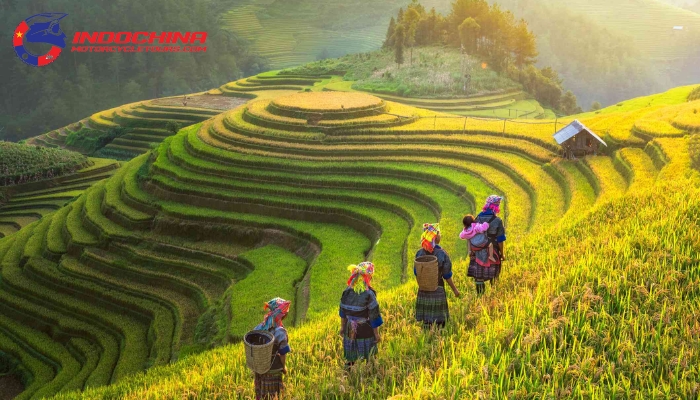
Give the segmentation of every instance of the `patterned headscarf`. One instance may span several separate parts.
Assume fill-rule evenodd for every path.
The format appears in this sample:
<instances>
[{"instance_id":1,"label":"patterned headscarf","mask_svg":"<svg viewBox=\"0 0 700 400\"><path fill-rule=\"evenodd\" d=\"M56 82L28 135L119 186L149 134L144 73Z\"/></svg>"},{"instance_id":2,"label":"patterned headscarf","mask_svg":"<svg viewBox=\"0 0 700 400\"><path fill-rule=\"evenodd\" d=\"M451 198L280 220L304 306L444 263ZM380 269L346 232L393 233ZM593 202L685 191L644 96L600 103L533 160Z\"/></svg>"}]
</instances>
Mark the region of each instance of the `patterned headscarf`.
<instances>
[{"instance_id":1,"label":"patterned headscarf","mask_svg":"<svg viewBox=\"0 0 700 400\"><path fill-rule=\"evenodd\" d=\"M423 233L421 237L421 245L423 249L427 251L432 253L434 249L436 243L435 242L436 237L440 234L440 228L439 223L429 224L431 223L424 223L423 226Z\"/></svg>"},{"instance_id":2,"label":"patterned headscarf","mask_svg":"<svg viewBox=\"0 0 700 400\"><path fill-rule=\"evenodd\" d=\"M254 329L259 330L268 330L271 328L275 328L283 326L282 320L287 314L290 308L291 302L278 297L271 300L264 305L264 310L269 310L262 322Z\"/></svg>"},{"instance_id":3,"label":"patterned headscarf","mask_svg":"<svg viewBox=\"0 0 700 400\"><path fill-rule=\"evenodd\" d=\"M366 261L361 263L358 265L349 265L348 270L352 273L347 283L348 286L353 288L357 293L361 293L370 288L371 288L371 282L372 276L374 272L374 264L370 262ZM358 285L359 281L363 284Z\"/></svg>"},{"instance_id":4,"label":"patterned headscarf","mask_svg":"<svg viewBox=\"0 0 700 400\"><path fill-rule=\"evenodd\" d=\"M485 211L491 210L495 213L498 214L500 211L500 204L502 200L502 197L497 195L490 195L486 200L486 202L482 210Z\"/></svg>"}]
</instances>

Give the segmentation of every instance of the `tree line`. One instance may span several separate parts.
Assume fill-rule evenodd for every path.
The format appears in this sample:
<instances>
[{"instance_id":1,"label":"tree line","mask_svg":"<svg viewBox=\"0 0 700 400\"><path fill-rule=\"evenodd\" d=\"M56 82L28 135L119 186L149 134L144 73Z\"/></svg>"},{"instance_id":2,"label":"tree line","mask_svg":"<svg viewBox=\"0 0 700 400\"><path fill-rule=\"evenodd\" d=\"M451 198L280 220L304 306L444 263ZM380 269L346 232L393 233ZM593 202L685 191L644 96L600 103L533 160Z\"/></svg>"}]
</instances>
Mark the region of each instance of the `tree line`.
<instances>
[{"instance_id":1,"label":"tree line","mask_svg":"<svg viewBox=\"0 0 700 400\"><path fill-rule=\"evenodd\" d=\"M570 91L564 91L561 77L550 67L541 68L534 67L538 54L535 35L530 29L525 19L517 19L512 12L503 9L497 4L491 5L485 0L454 0L449 15L442 15L433 8L429 11L417 0L413 0L404 11L402 7L396 16L390 19L383 47L394 50L397 64L402 65L406 63L406 51L409 65L413 62L412 51L415 46L436 45L450 46L460 48L464 54L480 59L490 68L513 79L522 84L525 90L545 105L566 114L573 114L581 111L577 104L576 96Z\"/></svg>"},{"instance_id":2,"label":"tree line","mask_svg":"<svg viewBox=\"0 0 700 400\"><path fill-rule=\"evenodd\" d=\"M86 117L95 112L140 100L207 90L233 80L260 72L267 68L266 61L252 53L244 40L220 28L219 14L232 5L230 1L215 2L211 0L134 0L77 2L70 0L0 0L0 22L4 29L0 30L0 43L10 43L14 28L27 17L44 12L63 12L69 15L59 23L66 36L66 47L54 63L44 67L36 68L26 65L16 57L12 46L0 46L0 121L0 140L16 141L59 128ZM202 53L71 53L72 34L77 31L145 31L152 32L175 31L205 31L209 33L206 43L207 51Z\"/></svg>"}]
</instances>

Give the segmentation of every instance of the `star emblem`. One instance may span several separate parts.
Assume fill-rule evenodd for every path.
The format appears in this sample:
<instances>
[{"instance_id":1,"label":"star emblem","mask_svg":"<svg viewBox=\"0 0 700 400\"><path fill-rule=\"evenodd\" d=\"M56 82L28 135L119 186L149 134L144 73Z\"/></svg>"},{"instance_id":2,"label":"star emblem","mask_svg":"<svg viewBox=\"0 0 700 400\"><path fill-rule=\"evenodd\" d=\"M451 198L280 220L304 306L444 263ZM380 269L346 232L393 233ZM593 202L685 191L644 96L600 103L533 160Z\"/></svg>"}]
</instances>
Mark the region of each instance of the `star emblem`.
<instances>
[{"instance_id":1,"label":"star emblem","mask_svg":"<svg viewBox=\"0 0 700 400\"><path fill-rule=\"evenodd\" d=\"M44 58L46 58L46 60L52 60L54 57L52 55L48 55Z\"/></svg>"},{"instance_id":2,"label":"star emblem","mask_svg":"<svg viewBox=\"0 0 700 400\"><path fill-rule=\"evenodd\" d=\"M23 32L16 32L16 36L19 38L21 38L23 34L21 33Z\"/></svg>"}]
</instances>

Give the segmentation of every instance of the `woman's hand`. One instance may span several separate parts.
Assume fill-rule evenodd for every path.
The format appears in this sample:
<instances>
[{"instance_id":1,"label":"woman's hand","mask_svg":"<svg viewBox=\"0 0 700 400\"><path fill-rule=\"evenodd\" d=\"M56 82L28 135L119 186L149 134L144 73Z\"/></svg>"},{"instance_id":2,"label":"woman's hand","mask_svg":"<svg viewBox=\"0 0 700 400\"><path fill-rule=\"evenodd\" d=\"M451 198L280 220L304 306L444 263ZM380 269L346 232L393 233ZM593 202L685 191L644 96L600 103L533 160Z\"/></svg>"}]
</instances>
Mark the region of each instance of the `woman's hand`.
<instances>
[{"instance_id":1,"label":"woman's hand","mask_svg":"<svg viewBox=\"0 0 700 400\"><path fill-rule=\"evenodd\" d=\"M375 336L376 343L379 344L381 341L381 336L377 334Z\"/></svg>"},{"instance_id":2,"label":"woman's hand","mask_svg":"<svg viewBox=\"0 0 700 400\"><path fill-rule=\"evenodd\" d=\"M282 369L282 373L285 374L287 374L288 371L285 365Z\"/></svg>"},{"instance_id":3,"label":"woman's hand","mask_svg":"<svg viewBox=\"0 0 700 400\"><path fill-rule=\"evenodd\" d=\"M461 292L460 294L459 290L455 290L454 295L456 296L454 297L461 298Z\"/></svg>"},{"instance_id":4,"label":"woman's hand","mask_svg":"<svg viewBox=\"0 0 700 400\"><path fill-rule=\"evenodd\" d=\"M456 297L460 299L461 295L459 291L455 285L451 277L445 280L448 284Z\"/></svg>"},{"instance_id":5,"label":"woman's hand","mask_svg":"<svg viewBox=\"0 0 700 400\"><path fill-rule=\"evenodd\" d=\"M344 338L345 333L344 330L340 330L339 332L339 336L342 338Z\"/></svg>"}]
</instances>

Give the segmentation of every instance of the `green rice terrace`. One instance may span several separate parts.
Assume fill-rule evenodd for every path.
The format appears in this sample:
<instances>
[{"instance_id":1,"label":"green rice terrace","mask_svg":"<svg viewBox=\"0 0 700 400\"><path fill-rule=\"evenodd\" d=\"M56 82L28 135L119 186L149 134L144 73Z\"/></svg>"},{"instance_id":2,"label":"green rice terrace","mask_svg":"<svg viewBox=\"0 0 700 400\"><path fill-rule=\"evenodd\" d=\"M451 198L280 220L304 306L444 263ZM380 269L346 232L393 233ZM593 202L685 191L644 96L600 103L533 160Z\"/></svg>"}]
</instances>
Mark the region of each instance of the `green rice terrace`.
<instances>
[{"instance_id":1,"label":"green rice terrace","mask_svg":"<svg viewBox=\"0 0 700 400\"><path fill-rule=\"evenodd\" d=\"M110 176L119 165L115 160L103 159L90 159L75 152L38 146L25 146L12 143L0 142L0 152L2 156L0 163L0 238L10 235L24 227L59 209L77 197L94 183Z\"/></svg>"},{"instance_id":2,"label":"green rice terrace","mask_svg":"<svg viewBox=\"0 0 700 400\"><path fill-rule=\"evenodd\" d=\"M252 398L253 387L240 338L260 319L262 303L275 295L291 299L289 373L286 378L288 398L526 398L530 397L621 398L695 398L699 392L700 240L700 173L697 168L700 101L688 101L695 85L652 96L618 112L603 111L580 119L610 141L607 154L572 160L562 160L552 136L558 126L552 120L503 120L459 117L394 102L391 97L323 90L335 78L265 74L211 90L210 98L255 97L250 102L187 126L163 140L85 190L75 201L54 210L0 241L0 361L24 385L18 399L175 398ZM372 374L343 372L337 332L337 303L346 281L346 266L367 259L378 266L373 280L386 321L376 363L361 366ZM467 297L450 301L453 318L442 333L423 331L411 320L416 283L407 269L426 221L440 221L444 247L454 260L455 280ZM458 238L463 214L476 212L491 193L504 194L509 258L499 285L477 299L466 277L466 247ZM146 102L94 115L84 123L100 127L132 120L157 121L173 107ZM22 196L37 205L43 196L29 191ZM163 129L155 123L139 129Z\"/></svg>"},{"instance_id":3,"label":"green rice terrace","mask_svg":"<svg viewBox=\"0 0 700 400\"><path fill-rule=\"evenodd\" d=\"M223 85L219 88L203 93L138 102L99 112L70 125L27 140L26 144L55 148L65 148L90 156L123 160L129 160L154 148L166 138L174 134L178 129L201 122L253 99L273 98L285 94L303 91L334 91L349 92L368 91L385 100L457 116L508 119L555 119L554 112L541 106L539 102L520 89L518 84L489 70L475 69L475 82L470 95L447 98L428 98L393 95L401 86L398 82L409 82L409 76L400 76L390 80L388 91L381 86L387 84L381 82L378 90L371 77L377 65L385 65L390 62L387 51L371 57L348 56L341 59L309 64L298 68L267 72ZM438 52L449 53L435 48L416 50L416 59ZM455 57L448 54L444 63L445 73L455 67ZM440 85L452 87L460 84L455 80ZM424 65L419 73L426 74L430 66ZM342 69L351 67L354 73L350 75ZM440 90L456 90L445 87ZM348 64L349 60L357 64Z\"/></svg>"},{"instance_id":4,"label":"green rice terrace","mask_svg":"<svg viewBox=\"0 0 700 400\"><path fill-rule=\"evenodd\" d=\"M165 98L135 103L100 112L76 123L28 140L28 144L71 149L86 154L94 154L101 157L128 159L147 152L176 131L180 127L190 125L207 119L241 103L231 99L221 99L198 95L190 95L181 97ZM122 130L118 136L104 145L97 143L106 133L115 128Z\"/></svg>"}]
</instances>

